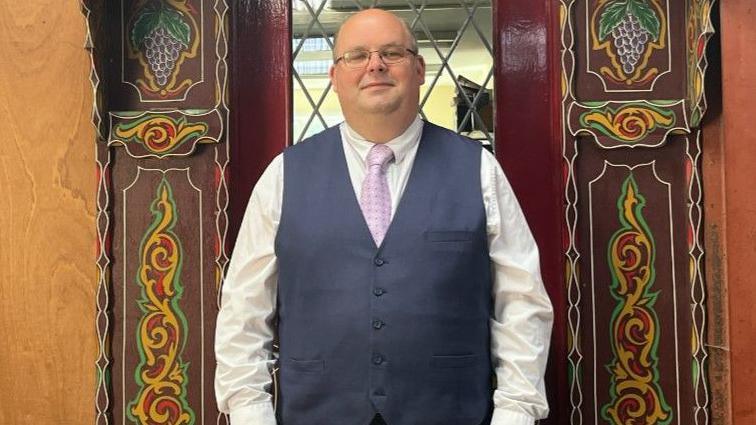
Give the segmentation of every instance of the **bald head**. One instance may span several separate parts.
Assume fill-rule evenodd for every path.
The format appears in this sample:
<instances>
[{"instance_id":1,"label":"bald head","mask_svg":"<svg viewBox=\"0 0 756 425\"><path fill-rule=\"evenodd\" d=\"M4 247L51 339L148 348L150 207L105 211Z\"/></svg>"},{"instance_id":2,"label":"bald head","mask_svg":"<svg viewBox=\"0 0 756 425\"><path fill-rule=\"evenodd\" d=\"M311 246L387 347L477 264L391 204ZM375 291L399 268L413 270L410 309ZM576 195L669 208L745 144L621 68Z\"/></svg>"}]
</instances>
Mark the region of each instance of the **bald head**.
<instances>
[{"instance_id":1,"label":"bald head","mask_svg":"<svg viewBox=\"0 0 756 425\"><path fill-rule=\"evenodd\" d=\"M368 9L354 14L341 25L334 48L335 57L342 57L347 51L364 52L363 59L359 66L351 66L344 60L335 61L328 71L333 91L337 94L346 122L363 137L376 143L383 143L401 134L416 119L419 102L419 91L425 77L425 61L416 51L416 43L405 22L393 14L379 9ZM392 56L383 56L390 51Z\"/></svg>"},{"instance_id":2,"label":"bald head","mask_svg":"<svg viewBox=\"0 0 756 425\"><path fill-rule=\"evenodd\" d=\"M404 31L407 38L408 45L413 52L418 52L417 42L416 38L408 22L398 17L394 14L381 9L373 8L369 8L358 12L352 15L345 20L334 35L334 43L333 56L334 60L343 53L342 48L342 43L338 42L341 38L342 33L348 33L352 26L359 31L359 28L365 21L379 19L387 19L395 21L400 24ZM346 27L347 31L344 31Z\"/></svg>"}]
</instances>

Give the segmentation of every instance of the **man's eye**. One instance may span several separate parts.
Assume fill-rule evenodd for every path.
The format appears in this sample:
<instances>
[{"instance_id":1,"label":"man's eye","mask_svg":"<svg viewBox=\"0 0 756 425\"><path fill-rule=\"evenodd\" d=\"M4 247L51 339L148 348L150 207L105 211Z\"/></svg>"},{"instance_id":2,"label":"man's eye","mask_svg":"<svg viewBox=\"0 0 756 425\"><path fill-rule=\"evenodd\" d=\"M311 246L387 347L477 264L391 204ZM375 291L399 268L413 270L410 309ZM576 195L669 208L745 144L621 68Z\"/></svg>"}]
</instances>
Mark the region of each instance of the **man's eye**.
<instances>
[{"instance_id":1,"label":"man's eye","mask_svg":"<svg viewBox=\"0 0 756 425\"><path fill-rule=\"evenodd\" d=\"M403 55L401 51L397 49L387 49L389 50L384 50L382 53L382 57L386 58L387 59L392 60L400 59Z\"/></svg>"},{"instance_id":2,"label":"man's eye","mask_svg":"<svg viewBox=\"0 0 756 425\"><path fill-rule=\"evenodd\" d=\"M361 61L366 59L368 55L368 53L364 51L353 51L346 54L347 59L351 61Z\"/></svg>"}]
</instances>

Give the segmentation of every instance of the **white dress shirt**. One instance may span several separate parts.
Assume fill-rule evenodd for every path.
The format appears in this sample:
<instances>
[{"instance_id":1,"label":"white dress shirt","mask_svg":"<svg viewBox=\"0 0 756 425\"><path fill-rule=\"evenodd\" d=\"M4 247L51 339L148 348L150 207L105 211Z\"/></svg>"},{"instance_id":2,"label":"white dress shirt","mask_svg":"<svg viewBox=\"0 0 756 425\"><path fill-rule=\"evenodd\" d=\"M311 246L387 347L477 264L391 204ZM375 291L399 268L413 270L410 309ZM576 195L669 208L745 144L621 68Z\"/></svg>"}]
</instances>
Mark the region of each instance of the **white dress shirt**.
<instances>
[{"instance_id":1,"label":"white dress shirt","mask_svg":"<svg viewBox=\"0 0 756 425\"><path fill-rule=\"evenodd\" d=\"M491 337L491 357L498 384L493 396L494 412L491 425L533 425L535 420L547 416L548 408L545 393L544 376L553 317L552 307L541 280L537 247L511 187L495 157L482 148L481 183L487 220L487 232L492 271L493 316L490 321ZM277 259L273 248L281 214L283 183L283 157L280 153L266 169L254 189L246 210L223 287L221 309L218 316L215 345L217 364L215 387L219 410L231 414L231 425L276 425L271 399L272 383L271 373L277 359L272 348L277 290ZM392 218L406 186L422 132L423 123L418 117L403 134L387 143L396 156L386 170L392 202ZM350 177L357 199L360 199L362 182L366 173L365 159L372 145L343 122L340 131Z\"/></svg>"}]
</instances>

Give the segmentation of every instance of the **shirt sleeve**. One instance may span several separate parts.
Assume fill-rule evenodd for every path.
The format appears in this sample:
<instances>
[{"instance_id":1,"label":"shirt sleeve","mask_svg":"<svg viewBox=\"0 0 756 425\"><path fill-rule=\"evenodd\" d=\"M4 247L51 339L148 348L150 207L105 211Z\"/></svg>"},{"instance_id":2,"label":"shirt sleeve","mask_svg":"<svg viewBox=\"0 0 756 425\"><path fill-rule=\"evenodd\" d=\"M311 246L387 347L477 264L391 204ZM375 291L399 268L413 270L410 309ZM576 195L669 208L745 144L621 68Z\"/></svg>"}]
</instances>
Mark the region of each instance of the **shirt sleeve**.
<instances>
[{"instance_id":1,"label":"shirt sleeve","mask_svg":"<svg viewBox=\"0 0 756 425\"><path fill-rule=\"evenodd\" d=\"M273 348L278 273L274 245L281 214L283 179L283 160L280 154L269 165L254 188L244 216L222 289L221 305L217 320L215 343L217 366L215 378L215 389L218 406L221 412L230 413L231 423L242 425L276 425L274 410L271 400L272 372L276 360Z\"/></svg>"},{"instance_id":2,"label":"shirt sleeve","mask_svg":"<svg viewBox=\"0 0 756 425\"><path fill-rule=\"evenodd\" d=\"M544 377L553 319L553 309L541 278L538 249L514 193L499 164L490 152L483 149L481 167L481 184L487 217L487 229L493 279L492 291L494 309L490 324L492 361L498 383L493 395L494 411L491 425L533 425L536 419L545 418L548 414L548 404L546 399Z\"/></svg>"}]
</instances>

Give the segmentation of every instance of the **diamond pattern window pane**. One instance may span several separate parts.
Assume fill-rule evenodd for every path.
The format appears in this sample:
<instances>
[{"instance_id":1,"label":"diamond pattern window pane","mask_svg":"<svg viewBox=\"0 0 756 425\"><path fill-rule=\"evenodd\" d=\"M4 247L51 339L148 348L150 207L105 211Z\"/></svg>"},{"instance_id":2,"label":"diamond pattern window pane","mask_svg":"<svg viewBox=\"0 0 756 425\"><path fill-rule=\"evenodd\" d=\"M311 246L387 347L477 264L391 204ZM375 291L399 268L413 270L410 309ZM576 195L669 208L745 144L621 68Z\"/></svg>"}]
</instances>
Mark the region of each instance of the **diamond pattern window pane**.
<instances>
[{"instance_id":1,"label":"diamond pattern window pane","mask_svg":"<svg viewBox=\"0 0 756 425\"><path fill-rule=\"evenodd\" d=\"M390 10L410 23L417 38L420 53L426 60L426 83L421 89L421 103L419 113L425 119L478 140L490 148L493 144L493 111L494 97L491 0L293 0L293 70L294 106L293 126L295 143L343 120L336 95L332 92L327 74L332 58L333 35L342 21L362 8L375 7Z\"/></svg>"}]
</instances>

